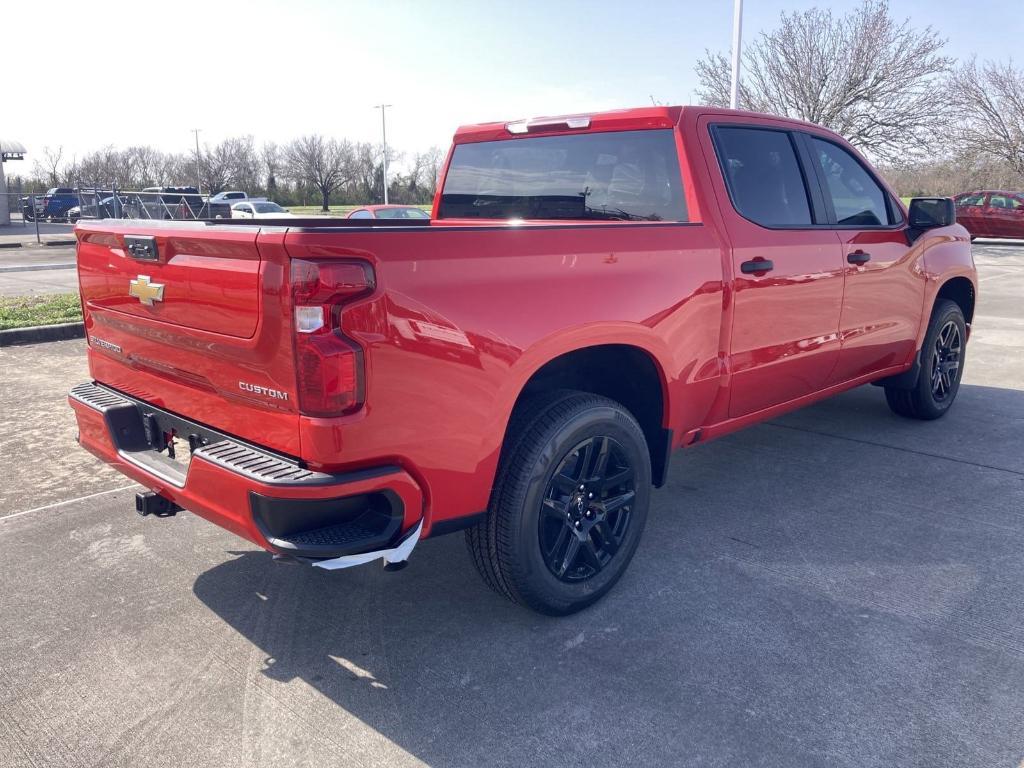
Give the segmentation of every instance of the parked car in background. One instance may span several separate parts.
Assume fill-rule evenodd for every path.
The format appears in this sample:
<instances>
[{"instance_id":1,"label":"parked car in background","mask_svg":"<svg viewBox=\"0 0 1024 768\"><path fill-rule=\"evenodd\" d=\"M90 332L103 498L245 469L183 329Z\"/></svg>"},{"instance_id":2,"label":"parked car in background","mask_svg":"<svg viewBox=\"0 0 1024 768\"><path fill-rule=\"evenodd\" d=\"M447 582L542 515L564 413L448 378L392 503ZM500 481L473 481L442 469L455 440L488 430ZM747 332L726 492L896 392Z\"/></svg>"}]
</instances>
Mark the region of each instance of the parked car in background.
<instances>
[{"instance_id":1,"label":"parked car in background","mask_svg":"<svg viewBox=\"0 0 1024 768\"><path fill-rule=\"evenodd\" d=\"M208 197L208 202L213 203L232 203L248 199L249 197L245 191L223 191Z\"/></svg>"},{"instance_id":2,"label":"parked car in background","mask_svg":"<svg viewBox=\"0 0 1024 768\"><path fill-rule=\"evenodd\" d=\"M166 219L179 219L200 218L205 205L205 201L197 188L190 186L165 186L163 187L148 187L142 190L139 203L144 210L143 218Z\"/></svg>"},{"instance_id":3,"label":"parked car in background","mask_svg":"<svg viewBox=\"0 0 1024 768\"><path fill-rule=\"evenodd\" d=\"M965 193L954 197L958 222L966 228L972 237L1024 238L1024 192L987 190Z\"/></svg>"},{"instance_id":4,"label":"parked car in background","mask_svg":"<svg viewBox=\"0 0 1024 768\"><path fill-rule=\"evenodd\" d=\"M397 205L368 205L352 211L345 218L388 219L420 219L429 220L430 214L417 206Z\"/></svg>"},{"instance_id":5,"label":"parked car in background","mask_svg":"<svg viewBox=\"0 0 1024 768\"><path fill-rule=\"evenodd\" d=\"M138 218L138 213L139 205L129 197L124 195L119 195L119 205L115 205L114 195L110 195L100 200L98 207L98 218Z\"/></svg>"},{"instance_id":6,"label":"parked car in background","mask_svg":"<svg viewBox=\"0 0 1024 768\"><path fill-rule=\"evenodd\" d=\"M32 221L38 216L40 220L47 219L51 221L68 220L68 210L80 204L77 190L70 188L51 188L43 195L35 195L35 206L32 205L32 196L22 197L22 213L26 220Z\"/></svg>"},{"instance_id":7,"label":"parked car in background","mask_svg":"<svg viewBox=\"0 0 1024 768\"><path fill-rule=\"evenodd\" d=\"M85 194L83 198L83 204L70 209L68 213L68 221L75 222L82 217L82 207L85 207L85 217L102 219L111 218L138 218L139 205L128 196L119 195L119 205L115 205L114 195L108 195L97 200L95 195Z\"/></svg>"},{"instance_id":8,"label":"parked car in background","mask_svg":"<svg viewBox=\"0 0 1024 768\"><path fill-rule=\"evenodd\" d=\"M245 219L260 218L285 218L294 216L288 210L273 202L267 201L245 201L234 203L231 207L231 218Z\"/></svg>"},{"instance_id":9,"label":"parked car in background","mask_svg":"<svg viewBox=\"0 0 1024 768\"><path fill-rule=\"evenodd\" d=\"M191 186L146 187L140 195L133 195L133 199L140 209L137 218L168 219L180 220L226 218L231 218L230 201L215 202L204 197L196 187Z\"/></svg>"}]
</instances>

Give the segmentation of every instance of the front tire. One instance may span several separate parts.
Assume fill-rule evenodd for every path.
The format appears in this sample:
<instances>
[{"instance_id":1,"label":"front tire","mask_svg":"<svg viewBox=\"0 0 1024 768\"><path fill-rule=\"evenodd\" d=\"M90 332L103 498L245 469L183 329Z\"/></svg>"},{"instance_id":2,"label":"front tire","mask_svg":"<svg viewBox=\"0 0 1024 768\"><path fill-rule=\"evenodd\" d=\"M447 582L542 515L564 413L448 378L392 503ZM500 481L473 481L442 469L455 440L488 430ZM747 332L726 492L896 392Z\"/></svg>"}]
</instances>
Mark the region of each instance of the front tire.
<instances>
[{"instance_id":1,"label":"front tire","mask_svg":"<svg viewBox=\"0 0 1024 768\"><path fill-rule=\"evenodd\" d=\"M514 414L486 519L466 532L467 545L475 565L486 583L506 598L548 615L568 615L591 605L609 591L623 574L638 546L647 515L651 485L650 457L642 429L626 408L607 398L567 390L543 394L524 403Z\"/></svg>"},{"instance_id":2,"label":"front tire","mask_svg":"<svg viewBox=\"0 0 1024 768\"><path fill-rule=\"evenodd\" d=\"M949 410L956 398L963 372L966 336L966 323L960 307L954 302L942 299L936 302L925 338L921 353L921 369L915 386L910 389L885 388L887 401L892 411L901 416L923 420L933 420L941 417Z\"/></svg>"}]
</instances>

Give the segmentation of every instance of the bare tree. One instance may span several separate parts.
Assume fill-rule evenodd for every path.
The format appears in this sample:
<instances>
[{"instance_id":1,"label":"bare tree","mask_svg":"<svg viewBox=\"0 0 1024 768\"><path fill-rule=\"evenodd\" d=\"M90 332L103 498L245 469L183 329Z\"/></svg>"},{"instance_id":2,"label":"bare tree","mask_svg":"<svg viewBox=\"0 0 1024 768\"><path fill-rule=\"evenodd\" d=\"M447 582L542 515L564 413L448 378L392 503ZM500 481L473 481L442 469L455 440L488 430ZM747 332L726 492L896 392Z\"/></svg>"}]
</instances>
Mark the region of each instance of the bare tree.
<instances>
[{"instance_id":1,"label":"bare tree","mask_svg":"<svg viewBox=\"0 0 1024 768\"><path fill-rule=\"evenodd\" d=\"M381 156L376 144L366 142L359 142L353 146L353 163L351 183L353 196L358 200L371 201L382 198L382 189L380 182L382 176Z\"/></svg>"},{"instance_id":2,"label":"bare tree","mask_svg":"<svg viewBox=\"0 0 1024 768\"><path fill-rule=\"evenodd\" d=\"M292 141L286 148L284 154L285 165L291 178L297 182L305 182L316 188L321 197L323 211L329 211L329 201L331 193L348 183L352 176L353 160L353 150L349 141L342 141L313 134Z\"/></svg>"},{"instance_id":3,"label":"bare tree","mask_svg":"<svg viewBox=\"0 0 1024 768\"><path fill-rule=\"evenodd\" d=\"M50 187L60 186L64 173L62 172L63 148L61 145L55 149L48 146L44 146L42 161L35 161L34 173L38 177L45 177L46 181Z\"/></svg>"},{"instance_id":4,"label":"bare tree","mask_svg":"<svg viewBox=\"0 0 1024 768\"><path fill-rule=\"evenodd\" d=\"M255 189L259 184L259 162L256 150L251 136L228 138L212 147L206 145L199 159L200 178L203 184L212 195L232 187L243 189Z\"/></svg>"},{"instance_id":5,"label":"bare tree","mask_svg":"<svg viewBox=\"0 0 1024 768\"><path fill-rule=\"evenodd\" d=\"M272 201L276 197L278 185L277 177L281 169L282 161L280 149L276 143L272 142L265 142L262 148L260 155L263 170L265 174L265 190L268 196Z\"/></svg>"},{"instance_id":6,"label":"bare tree","mask_svg":"<svg viewBox=\"0 0 1024 768\"><path fill-rule=\"evenodd\" d=\"M899 23L891 17L886 0L864 0L859 8L840 18L827 9L813 8L803 12L781 13L779 27L763 33L744 51L739 103L740 108L801 119L829 127L878 160L894 160L925 149L949 124L949 111L942 80L953 60L941 54L945 43L930 26L916 31L907 19ZM730 62L724 54L708 51L695 67L700 83L698 96L706 104L727 106L730 94Z\"/></svg>"},{"instance_id":7,"label":"bare tree","mask_svg":"<svg viewBox=\"0 0 1024 768\"><path fill-rule=\"evenodd\" d=\"M433 146L422 156L423 160L425 173L425 182L431 197L436 193L438 185L443 168L445 157L444 151L438 146Z\"/></svg>"},{"instance_id":8,"label":"bare tree","mask_svg":"<svg viewBox=\"0 0 1024 768\"><path fill-rule=\"evenodd\" d=\"M960 119L954 132L960 149L1005 163L1016 176L1024 175L1024 70L1016 69L1012 62L986 62L981 65L973 58L955 69L950 78L950 97Z\"/></svg>"},{"instance_id":9,"label":"bare tree","mask_svg":"<svg viewBox=\"0 0 1024 768\"><path fill-rule=\"evenodd\" d=\"M138 189L159 184L161 180L161 172L164 161L164 155L152 147L143 145L128 147L125 152L131 156L132 175L128 182L132 188Z\"/></svg>"}]
</instances>

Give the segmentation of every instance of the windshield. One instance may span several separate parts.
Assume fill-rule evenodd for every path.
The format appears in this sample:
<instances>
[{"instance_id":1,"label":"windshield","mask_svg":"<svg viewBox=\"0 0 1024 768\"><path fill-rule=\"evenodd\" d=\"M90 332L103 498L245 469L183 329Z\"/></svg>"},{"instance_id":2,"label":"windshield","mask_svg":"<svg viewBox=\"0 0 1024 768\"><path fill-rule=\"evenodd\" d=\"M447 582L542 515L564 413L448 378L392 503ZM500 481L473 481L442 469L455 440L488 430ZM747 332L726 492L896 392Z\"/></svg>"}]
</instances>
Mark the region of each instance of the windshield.
<instances>
[{"instance_id":1,"label":"windshield","mask_svg":"<svg viewBox=\"0 0 1024 768\"><path fill-rule=\"evenodd\" d=\"M285 212L283 208L275 203L268 202L264 203L253 203L253 207L257 213L280 213Z\"/></svg>"},{"instance_id":2,"label":"windshield","mask_svg":"<svg viewBox=\"0 0 1024 768\"><path fill-rule=\"evenodd\" d=\"M583 219L637 221L687 221L687 213L672 129L547 136L457 145L444 185L439 213L439 218L546 219Z\"/></svg>"},{"instance_id":3,"label":"windshield","mask_svg":"<svg viewBox=\"0 0 1024 768\"><path fill-rule=\"evenodd\" d=\"M384 208L376 210L376 217L384 219L429 219L429 214L418 208L410 207L399 208Z\"/></svg>"}]
</instances>

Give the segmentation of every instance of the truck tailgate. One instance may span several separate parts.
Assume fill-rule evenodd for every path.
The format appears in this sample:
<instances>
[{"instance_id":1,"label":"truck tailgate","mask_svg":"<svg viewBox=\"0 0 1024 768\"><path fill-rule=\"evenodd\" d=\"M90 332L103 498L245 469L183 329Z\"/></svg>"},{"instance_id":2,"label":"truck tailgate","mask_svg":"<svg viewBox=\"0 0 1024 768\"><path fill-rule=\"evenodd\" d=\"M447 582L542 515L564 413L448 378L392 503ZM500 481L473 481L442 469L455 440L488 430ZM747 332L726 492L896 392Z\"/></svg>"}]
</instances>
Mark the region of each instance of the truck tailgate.
<instances>
[{"instance_id":1,"label":"truck tailgate","mask_svg":"<svg viewBox=\"0 0 1024 768\"><path fill-rule=\"evenodd\" d=\"M176 232L135 234L128 232L81 232L78 259L82 298L90 307L150 319L162 323L244 338L250 338L256 330L260 307L259 284L260 255L255 243L258 232L252 228L240 231L210 228L200 233ZM156 251L140 251L152 242ZM163 288L170 284L175 288L163 296ZM128 250L134 246L138 257Z\"/></svg>"},{"instance_id":2,"label":"truck tailgate","mask_svg":"<svg viewBox=\"0 0 1024 768\"><path fill-rule=\"evenodd\" d=\"M285 287L288 261L282 245L283 229L265 235L256 227L209 226L201 223L105 220L82 222L76 227L80 286L90 347L90 368L93 378L124 392L223 431L291 455L299 455L298 425L289 300Z\"/></svg>"}]
</instances>

